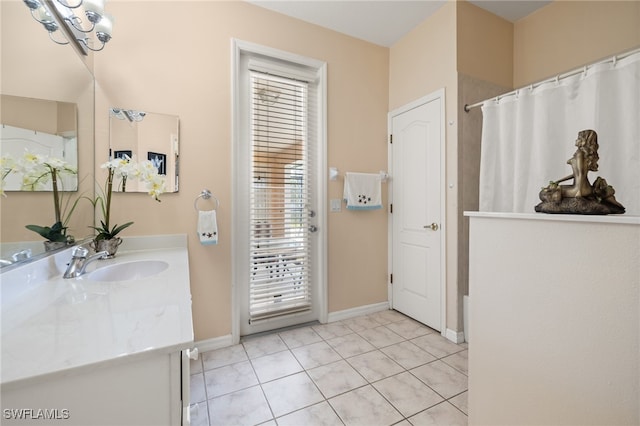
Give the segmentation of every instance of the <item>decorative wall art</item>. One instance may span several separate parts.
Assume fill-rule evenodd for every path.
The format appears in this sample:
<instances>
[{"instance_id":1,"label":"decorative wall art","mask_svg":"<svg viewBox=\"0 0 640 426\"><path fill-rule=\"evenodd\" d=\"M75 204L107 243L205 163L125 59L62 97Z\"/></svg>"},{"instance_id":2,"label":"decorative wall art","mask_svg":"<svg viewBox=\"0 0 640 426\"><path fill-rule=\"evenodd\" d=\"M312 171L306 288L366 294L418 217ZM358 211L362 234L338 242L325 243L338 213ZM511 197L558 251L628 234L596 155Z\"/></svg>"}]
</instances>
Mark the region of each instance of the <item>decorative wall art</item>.
<instances>
[{"instance_id":1,"label":"decorative wall art","mask_svg":"<svg viewBox=\"0 0 640 426\"><path fill-rule=\"evenodd\" d=\"M114 159L124 158L128 158L131 159L132 157L132 151L130 150L115 150L113 155Z\"/></svg>"},{"instance_id":2,"label":"decorative wall art","mask_svg":"<svg viewBox=\"0 0 640 426\"><path fill-rule=\"evenodd\" d=\"M162 175L166 175L166 154L152 152L148 152L147 159L158 169L158 174Z\"/></svg>"}]
</instances>

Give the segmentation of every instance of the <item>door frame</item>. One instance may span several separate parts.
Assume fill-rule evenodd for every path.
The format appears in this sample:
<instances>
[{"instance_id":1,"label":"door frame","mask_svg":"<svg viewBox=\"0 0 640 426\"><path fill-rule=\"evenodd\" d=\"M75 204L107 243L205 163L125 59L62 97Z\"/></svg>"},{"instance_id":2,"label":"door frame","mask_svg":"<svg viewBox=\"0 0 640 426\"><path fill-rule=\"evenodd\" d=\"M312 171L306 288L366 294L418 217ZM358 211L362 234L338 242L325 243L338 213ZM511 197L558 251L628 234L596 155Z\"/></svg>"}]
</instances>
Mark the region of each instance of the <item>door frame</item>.
<instances>
[{"instance_id":1,"label":"door frame","mask_svg":"<svg viewBox=\"0 0 640 426\"><path fill-rule=\"evenodd\" d=\"M242 227L248 225L238 220L239 174L242 167L240 151L240 145L246 133L242 128L241 108L243 103L240 96L241 90L240 71L242 55L257 55L302 65L316 70L319 77L318 94L320 98L319 109L318 133L317 137L318 143L316 151L318 162L315 179L317 183L316 193L317 217L316 223L318 228L317 238L317 291L314 295L318 300L318 321L326 324L328 315L327 278L327 186L326 178L327 162L327 66L325 62L280 50L232 38L231 43L231 101L232 125L231 129L232 151L232 219L231 252L232 274L231 281L231 330L232 344L238 344L240 340L240 325L241 317L239 305L241 288L238 282L238 272L243 263L237 261L239 253L249 244L240 238Z\"/></svg>"},{"instance_id":2,"label":"door frame","mask_svg":"<svg viewBox=\"0 0 640 426\"><path fill-rule=\"evenodd\" d=\"M446 337L446 289L447 278L446 261L446 244L447 236L446 213L446 142L445 89L442 88L393 110L388 113L388 138L391 140L393 118L415 108L440 98L440 182L441 186L440 197L440 212L441 218L440 223L441 239L440 244L441 260L440 288L441 292L440 309L441 316L440 321L440 334ZM388 290L389 307L393 310L393 286L390 277L393 272L393 215L391 212L388 216L388 269L389 273ZM391 177L394 177L393 164L393 144L388 143L388 169ZM393 202L393 178L391 178L388 187L388 199L391 206Z\"/></svg>"}]
</instances>

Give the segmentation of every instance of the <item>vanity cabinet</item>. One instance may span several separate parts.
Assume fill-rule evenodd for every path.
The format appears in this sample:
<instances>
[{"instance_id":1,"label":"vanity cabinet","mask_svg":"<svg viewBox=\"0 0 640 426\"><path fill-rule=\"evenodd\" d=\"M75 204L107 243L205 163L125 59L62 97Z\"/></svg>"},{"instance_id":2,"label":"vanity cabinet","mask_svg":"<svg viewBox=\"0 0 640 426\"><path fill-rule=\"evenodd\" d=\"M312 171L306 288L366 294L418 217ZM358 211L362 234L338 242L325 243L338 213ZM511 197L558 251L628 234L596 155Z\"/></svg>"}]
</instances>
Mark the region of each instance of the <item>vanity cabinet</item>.
<instances>
[{"instance_id":1,"label":"vanity cabinet","mask_svg":"<svg viewBox=\"0 0 640 426\"><path fill-rule=\"evenodd\" d=\"M120 425L180 425L189 423L189 359L194 341L186 235L139 237L126 238L116 258L92 263L86 275L65 280L62 275L71 257L71 249L3 273L0 278L2 307L0 324L2 333L0 375L1 424ZM129 276L94 279L91 274L94 268L104 268L124 264L147 265L149 261L165 263L167 267L161 271L145 277Z\"/></svg>"},{"instance_id":2,"label":"vanity cabinet","mask_svg":"<svg viewBox=\"0 0 640 426\"><path fill-rule=\"evenodd\" d=\"M127 359L107 365L91 367L25 382L2 387L2 424L58 424L83 426L92 425L177 425L186 424L189 401L189 361L187 351L180 351L172 353L154 354Z\"/></svg>"}]
</instances>

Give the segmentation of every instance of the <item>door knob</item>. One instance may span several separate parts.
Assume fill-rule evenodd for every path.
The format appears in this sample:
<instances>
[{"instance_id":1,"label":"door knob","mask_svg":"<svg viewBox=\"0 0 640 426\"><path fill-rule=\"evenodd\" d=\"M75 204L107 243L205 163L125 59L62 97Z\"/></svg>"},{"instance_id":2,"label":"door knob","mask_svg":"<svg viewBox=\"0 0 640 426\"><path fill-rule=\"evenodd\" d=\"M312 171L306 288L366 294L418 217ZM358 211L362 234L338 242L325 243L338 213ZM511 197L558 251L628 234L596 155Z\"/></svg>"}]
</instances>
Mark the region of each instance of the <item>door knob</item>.
<instances>
[{"instance_id":1,"label":"door knob","mask_svg":"<svg viewBox=\"0 0 640 426\"><path fill-rule=\"evenodd\" d=\"M187 349L186 352L188 358L193 360L197 360L198 358L199 352L197 347L192 349Z\"/></svg>"},{"instance_id":2,"label":"door knob","mask_svg":"<svg viewBox=\"0 0 640 426\"><path fill-rule=\"evenodd\" d=\"M429 229L431 229L433 231L437 231L439 229L439 225L435 222L430 225L426 225L422 228Z\"/></svg>"}]
</instances>

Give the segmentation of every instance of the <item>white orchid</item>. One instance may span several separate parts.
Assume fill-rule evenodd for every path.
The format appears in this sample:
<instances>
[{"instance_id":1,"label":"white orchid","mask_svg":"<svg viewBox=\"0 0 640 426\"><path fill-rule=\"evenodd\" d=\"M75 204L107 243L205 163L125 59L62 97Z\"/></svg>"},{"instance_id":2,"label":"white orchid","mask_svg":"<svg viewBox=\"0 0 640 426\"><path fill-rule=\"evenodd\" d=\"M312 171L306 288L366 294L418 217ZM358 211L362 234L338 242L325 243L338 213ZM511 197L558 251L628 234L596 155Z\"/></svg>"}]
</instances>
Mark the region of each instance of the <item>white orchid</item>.
<instances>
[{"instance_id":1,"label":"white orchid","mask_svg":"<svg viewBox=\"0 0 640 426\"><path fill-rule=\"evenodd\" d=\"M126 156L122 158L116 158L102 164L100 168L108 169L108 176L102 196L98 196L93 202L94 206L100 204L103 214L104 220L101 221L101 227L93 227L98 233L95 239L112 239L121 231L132 224L134 222L128 222L120 226L116 225L110 228L110 212L114 180L114 178L120 178L121 181L119 187L122 192L126 192L126 182L130 179L134 179L146 183L149 193L155 200L160 201L159 197L165 190L165 180L164 176L159 175L157 170L148 159L137 163L134 158Z\"/></svg>"},{"instance_id":2,"label":"white orchid","mask_svg":"<svg viewBox=\"0 0 640 426\"><path fill-rule=\"evenodd\" d=\"M51 227L35 225L27 225L26 227L42 236L50 241L64 242L69 238L66 234L67 224L78 202L79 197L71 204L69 198L63 206L63 197L59 191L58 184L60 175L65 174L76 174L77 170L68 165L65 161L59 158L38 154L27 150L21 159L13 163L13 171L22 173L22 190L34 191L42 189L44 185L51 180L52 185L54 202L55 222ZM10 160L4 158L2 168L4 176L5 165L8 165Z\"/></svg>"}]
</instances>

